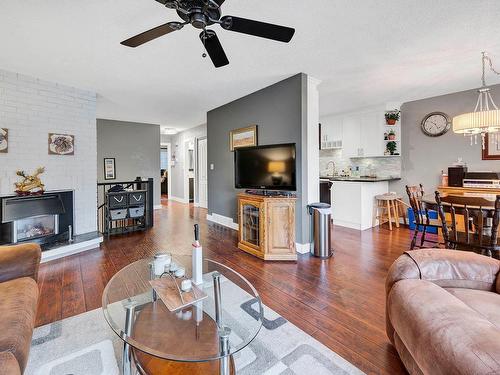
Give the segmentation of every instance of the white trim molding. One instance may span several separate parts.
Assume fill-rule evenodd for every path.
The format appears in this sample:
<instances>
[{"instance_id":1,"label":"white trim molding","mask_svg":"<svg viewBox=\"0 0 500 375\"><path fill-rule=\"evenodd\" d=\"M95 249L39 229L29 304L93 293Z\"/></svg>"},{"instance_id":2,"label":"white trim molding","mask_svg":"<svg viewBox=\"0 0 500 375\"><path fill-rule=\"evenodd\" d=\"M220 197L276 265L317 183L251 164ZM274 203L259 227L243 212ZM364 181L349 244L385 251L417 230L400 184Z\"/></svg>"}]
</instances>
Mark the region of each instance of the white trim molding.
<instances>
[{"instance_id":1,"label":"white trim molding","mask_svg":"<svg viewBox=\"0 0 500 375\"><path fill-rule=\"evenodd\" d=\"M65 257L71 255L98 248L103 241L103 237L101 236L94 239L77 243L73 243L68 245L45 251L42 252L41 263L44 263L53 260Z\"/></svg>"},{"instance_id":2,"label":"white trim molding","mask_svg":"<svg viewBox=\"0 0 500 375\"><path fill-rule=\"evenodd\" d=\"M235 223L232 218L226 217L225 216L214 213L212 214L207 214L207 220L212 222L229 228L235 230L239 230L239 226L238 223Z\"/></svg>"},{"instance_id":3,"label":"white trim molding","mask_svg":"<svg viewBox=\"0 0 500 375\"><path fill-rule=\"evenodd\" d=\"M169 196L168 199L169 200L185 204L188 204L189 202L189 201L183 198L181 198L173 196Z\"/></svg>"},{"instance_id":4,"label":"white trim molding","mask_svg":"<svg viewBox=\"0 0 500 375\"><path fill-rule=\"evenodd\" d=\"M306 254L310 252L310 243L300 244L302 243L296 243L296 249L297 253L302 254Z\"/></svg>"}]
</instances>

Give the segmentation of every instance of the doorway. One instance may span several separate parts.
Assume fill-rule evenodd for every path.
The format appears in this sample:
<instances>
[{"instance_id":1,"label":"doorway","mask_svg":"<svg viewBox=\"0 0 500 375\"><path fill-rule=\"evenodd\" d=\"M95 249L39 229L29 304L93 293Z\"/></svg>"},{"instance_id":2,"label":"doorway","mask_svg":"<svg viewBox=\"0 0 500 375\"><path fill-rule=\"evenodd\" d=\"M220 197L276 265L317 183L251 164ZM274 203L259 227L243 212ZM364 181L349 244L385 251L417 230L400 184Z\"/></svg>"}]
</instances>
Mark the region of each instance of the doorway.
<instances>
[{"instance_id":1,"label":"doorway","mask_svg":"<svg viewBox=\"0 0 500 375\"><path fill-rule=\"evenodd\" d=\"M162 144L160 150L160 186L161 196L162 202L168 200L168 196L170 195L171 175L171 152L170 148L171 148L169 143L165 144Z\"/></svg>"},{"instance_id":2,"label":"doorway","mask_svg":"<svg viewBox=\"0 0 500 375\"><path fill-rule=\"evenodd\" d=\"M195 139L192 139L185 142L184 171L184 178L185 182L184 187L184 196L186 201L190 203L195 203L195 179L196 175L195 170Z\"/></svg>"},{"instance_id":3,"label":"doorway","mask_svg":"<svg viewBox=\"0 0 500 375\"><path fill-rule=\"evenodd\" d=\"M207 137L197 139L197 174L196 172L197 180L197 198L198 206L204 208L208 208L208 184L207 161Z\"/></svg>"}]
</instances>

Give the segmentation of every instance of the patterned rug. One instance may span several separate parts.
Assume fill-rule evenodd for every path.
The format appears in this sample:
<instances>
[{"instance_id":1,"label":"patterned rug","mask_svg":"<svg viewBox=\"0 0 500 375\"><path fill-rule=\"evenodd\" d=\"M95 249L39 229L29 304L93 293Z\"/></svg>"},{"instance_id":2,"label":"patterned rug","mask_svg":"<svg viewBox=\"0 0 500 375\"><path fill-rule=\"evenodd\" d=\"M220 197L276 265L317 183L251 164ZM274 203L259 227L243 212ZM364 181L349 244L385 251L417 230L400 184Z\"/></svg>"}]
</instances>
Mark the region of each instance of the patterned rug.
<instances>
[{"instance_id":1,"label":"patterned rug","mask_svg":"<svg viewBox=\"0 0 500 375\"><path fill-rule=\"evenodd\" d=\"M26 370L26 375L120 375L122 342L107 325L101 308L80 315L37 328L34 333L28 366ZM347 374L363 374L360 370L264 305L265 317L261 331L252 343L234 356L237 373L243 375L279 375L306 374L312 372L316 375ZM249 300L240 306L235 316L243 312L255 317L255 300Z\"/></svg>"}]
</instances>

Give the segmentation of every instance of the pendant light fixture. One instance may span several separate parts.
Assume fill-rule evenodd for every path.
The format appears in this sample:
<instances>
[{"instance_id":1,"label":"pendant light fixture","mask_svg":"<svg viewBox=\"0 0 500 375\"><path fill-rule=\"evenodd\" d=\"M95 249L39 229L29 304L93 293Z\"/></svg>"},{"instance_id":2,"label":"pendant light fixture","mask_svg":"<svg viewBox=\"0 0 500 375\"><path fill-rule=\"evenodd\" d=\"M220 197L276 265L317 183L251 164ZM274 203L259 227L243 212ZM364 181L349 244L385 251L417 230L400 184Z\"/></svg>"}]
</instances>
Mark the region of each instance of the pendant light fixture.
<instances>
[{"instance_id":1,"label":"pendant light fixture","mask_svg":"<svg viewBox=\"0 0 500 375\"><path fill-rule=\"evenodd\" d=\"M485 138L487 133L492 134L497 144L500 130L500 112L491 95L490 89L486 84L485 73L486 75L486 63L489 63L489 69L495 74L500 75L500 72L496 71L493 66L492 61L485 52L482 52L482 87L478 90L479 96L476 104L475 111L459 115L453 118L453 131L458 134L462 134L465 136L470 136L471 144L477 144L478 135L481 135L482 148L485 149Z\"/></svg>"}]
</instances>

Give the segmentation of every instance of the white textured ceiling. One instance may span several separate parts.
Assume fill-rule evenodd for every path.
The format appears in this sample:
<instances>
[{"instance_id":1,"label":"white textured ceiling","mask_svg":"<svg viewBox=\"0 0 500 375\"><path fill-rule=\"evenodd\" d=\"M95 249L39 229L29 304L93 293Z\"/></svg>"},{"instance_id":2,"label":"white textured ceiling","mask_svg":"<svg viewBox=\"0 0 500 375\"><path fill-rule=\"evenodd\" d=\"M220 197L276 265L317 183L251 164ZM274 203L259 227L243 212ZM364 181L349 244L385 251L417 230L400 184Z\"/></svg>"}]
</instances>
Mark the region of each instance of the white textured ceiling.
<instances>
[{"instance_id":1,"label":"white textured ceiling","mask_svg":"<svg viewBox=\"0 0 500 375\"><path fill-rule=\"evenodd\" d=\"M225 31L214 25L231 63L227 68L215 69L209 59L201 59L203 48L198 38L199 30L188 27L136 49L125 48L118 43L128 37L171 20L177 20L176 14L153 0L0 0L0 68L95 91L98 95L98 117L155 123L180 129L192 127L205 121L206 111L297 73L305 72L321 80L321 113L328 114L389 101L404 101L477 87L480 82L480 51L488 50L500 66L500 0L226 0L222 13L292 26L297 29L296 36L289 45ZM489 76L490 83L500 83L500 77Z\"/></svg>"}]
</instances>

